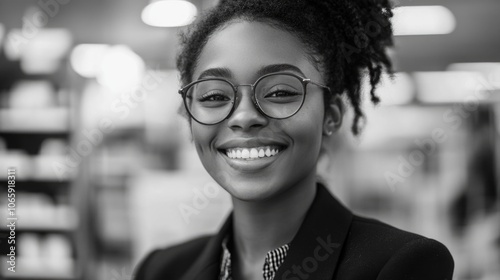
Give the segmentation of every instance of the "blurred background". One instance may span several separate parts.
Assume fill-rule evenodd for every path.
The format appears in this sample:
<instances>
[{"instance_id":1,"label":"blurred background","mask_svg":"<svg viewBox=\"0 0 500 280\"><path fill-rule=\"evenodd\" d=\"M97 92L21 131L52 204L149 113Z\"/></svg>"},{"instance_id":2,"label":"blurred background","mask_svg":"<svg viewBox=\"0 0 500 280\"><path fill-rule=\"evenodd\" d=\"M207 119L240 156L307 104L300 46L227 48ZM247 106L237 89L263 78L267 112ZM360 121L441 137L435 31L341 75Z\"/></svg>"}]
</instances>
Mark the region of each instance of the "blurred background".
<instances>
[{"instance_id":1,"label":"blurred background","mask_svg":"<svg viewBox=\"0 0 500 280\"><path fill-rule=\"evenodd\" d=\"M0 0L0 171L6 179L8 166L16 169L16 196L18 221L16 273L7 272L6 256L2 256L0 279L51 279L130 280L138 263L151 249L170 245L202 234L215 232L231 209L229 195L212 181L201 165L191 142L187 122L176 113L182 99L176 94L179 86L175 63L179 40L177 35L200 13L216 4L215 0L174 1L122 0ZM454 279L500 279L500 212L499 208L500 138L500 0L424 0L418 1L396 1L395 48L390 51L397 73L392 81L386 76L378 92L383 102L376 107L365 101L367 120L364 133L356 139L350 134L351 116L349 111L342 130L333 138L329 157L322 158L319 171L331 191L354 211L441 241L450 249L456 264ZM0 190L0 220L7 221L6 187ZM2 226L0 233L6 234L8 229Z\"/></svg>"}]
</instances>

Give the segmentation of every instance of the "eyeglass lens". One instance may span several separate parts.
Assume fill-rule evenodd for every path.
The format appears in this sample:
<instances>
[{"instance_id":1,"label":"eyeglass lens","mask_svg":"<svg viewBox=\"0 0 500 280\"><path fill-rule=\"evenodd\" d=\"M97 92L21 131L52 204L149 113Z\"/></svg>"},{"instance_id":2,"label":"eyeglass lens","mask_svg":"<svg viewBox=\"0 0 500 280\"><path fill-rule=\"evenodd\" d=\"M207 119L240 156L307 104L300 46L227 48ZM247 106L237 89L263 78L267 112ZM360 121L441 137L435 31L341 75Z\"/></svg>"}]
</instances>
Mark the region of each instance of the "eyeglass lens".
<instances>
[{"instance_id":1,"label":"eyeglass lens","mask_svg":"<svg viewBox=\"0 0 500 280\"><path fill-rule=\"evenodd\" d=\"M256 102L262 111L268 116L274 118L286 118L292 115L301 107L305 95L302 81L296 77L289 75L270 75L259 80L254 89ZM227 117L231 111L235 102L236 94L232 85L225 81L219 80L206 80L193 84L186 92L186 106L190 113L197 121L208 124L218 123Z\"/></svg>"}]
</instances>

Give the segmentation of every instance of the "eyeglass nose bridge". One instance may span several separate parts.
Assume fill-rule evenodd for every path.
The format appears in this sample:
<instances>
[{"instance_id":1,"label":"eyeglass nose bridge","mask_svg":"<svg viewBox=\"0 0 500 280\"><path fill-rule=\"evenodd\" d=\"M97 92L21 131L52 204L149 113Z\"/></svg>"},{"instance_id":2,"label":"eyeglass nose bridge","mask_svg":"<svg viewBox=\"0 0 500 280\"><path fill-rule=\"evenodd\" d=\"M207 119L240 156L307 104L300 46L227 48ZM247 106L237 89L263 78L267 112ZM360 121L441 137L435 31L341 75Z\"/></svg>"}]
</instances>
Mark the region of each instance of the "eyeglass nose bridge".
<instances>
[{"instance_id":1,"label":"eyeglass nose bridge","mask_svg":"<svg viewBox=\"0 0 500 280\"><path fill-rule=\"evenodd\" d=\"M254 84L240 84L238 85L233 85L233 86L235 90L236 91L237 91L239 87L244 86L249 86L252 90L253 92L254 88Z\"/></svg>"},{"instance_id":2,"label":"eyeglass nose bridge","mask_svg":"<svg viewBox=\"0 0 500 280\"><path fill-rule=\"evenodd\" d=\"M236 94L235 95L235 102L233 103L233 107L228 116L226 117L229 118L233 114L240 102L241 101L237 94L239 87L244 86L248 86L251 88L250 97L255 109L261 114L264 116L268 116L267 115L262 109L256 99L255 92L255 84L241 84L237 85L233 85Z\"/></svg>"},{"instance_id":3,"label":"eyeglass nose bridge","mask_svg":"<svg viewBox=\"0 0 500 280\"><path fill-rule=\"evenodd\" d=\"M255 98L255 85L253 84L240 84L238 85L233 85L233 86L235 93L235 97L238 101L238 89L243 86L249 86L251 90L250 95L251 98L254 104L257 106Z\"/></svg>"}]
</instances>

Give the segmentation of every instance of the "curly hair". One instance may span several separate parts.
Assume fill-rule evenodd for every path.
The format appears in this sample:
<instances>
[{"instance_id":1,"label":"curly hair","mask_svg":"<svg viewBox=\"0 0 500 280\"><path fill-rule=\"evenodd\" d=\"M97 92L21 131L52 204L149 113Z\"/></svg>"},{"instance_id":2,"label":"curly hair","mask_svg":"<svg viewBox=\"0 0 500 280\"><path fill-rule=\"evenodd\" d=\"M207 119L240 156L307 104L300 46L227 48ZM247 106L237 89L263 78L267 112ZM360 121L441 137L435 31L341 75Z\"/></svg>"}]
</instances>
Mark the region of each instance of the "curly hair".
<instances>
[{"instance_id":1,"label":"curly hair","mask_svg":"<svg viewBox=\"0 0 500 280\"><path fill-rule=\"evenodd\" d=\"M380 100L375 91L383 71L393 74L392 64L386 52L386 48L393 45L393 34L390 19L393 15L390 0L228 0L221 0L218 5L205 13L185 32L181 34L181 50L177 58L177 67L180 72L181 83L185 85L192 81L193 72L202 49L212 35L226 24L232 20L239 19L250 21L258 21L267 23L296 35L304 44L310 57L323 72L326 85L334 92L347 99L354 111L354 119L351 129L354 135L358 135L360 131L360 119L365 117L361 108L362 94L362 80L367 71L369 76L371 101L376 105ZM325 108L328 107L330 97L325 94Z\"/></svg>"}]
</instances>

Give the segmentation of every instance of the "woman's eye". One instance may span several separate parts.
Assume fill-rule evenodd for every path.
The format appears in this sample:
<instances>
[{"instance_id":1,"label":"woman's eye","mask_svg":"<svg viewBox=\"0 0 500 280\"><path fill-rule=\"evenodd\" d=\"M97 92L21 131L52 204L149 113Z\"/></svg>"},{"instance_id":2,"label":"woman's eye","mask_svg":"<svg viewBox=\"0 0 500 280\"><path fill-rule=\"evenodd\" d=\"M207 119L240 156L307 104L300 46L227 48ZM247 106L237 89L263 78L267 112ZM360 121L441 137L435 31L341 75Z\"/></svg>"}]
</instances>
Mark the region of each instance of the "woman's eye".
<instances>
[{"instance_id":1,"label":"woman's eye","mask_svg":"<svg viewBox=\"0 0 500 280\"><path fill-rule=\"evenodd\" d=\"M299 93L290 91L279 90L268 93L265 97L267 98L272 97L289 97L299 95Z\"/></svg>"},{"instance_id":2,"label":"woman's eye","mask_svg":"<svg viewBox=\"0 0 500 280\"><path fill-rule=\"evenodd\" d=\"M216 93L207 93L202 95L199 99L200 102L215 101L230 101L230 99L227 95L215 92Z\"/></svg>"}]
</instances>

